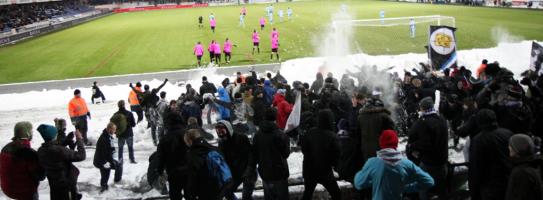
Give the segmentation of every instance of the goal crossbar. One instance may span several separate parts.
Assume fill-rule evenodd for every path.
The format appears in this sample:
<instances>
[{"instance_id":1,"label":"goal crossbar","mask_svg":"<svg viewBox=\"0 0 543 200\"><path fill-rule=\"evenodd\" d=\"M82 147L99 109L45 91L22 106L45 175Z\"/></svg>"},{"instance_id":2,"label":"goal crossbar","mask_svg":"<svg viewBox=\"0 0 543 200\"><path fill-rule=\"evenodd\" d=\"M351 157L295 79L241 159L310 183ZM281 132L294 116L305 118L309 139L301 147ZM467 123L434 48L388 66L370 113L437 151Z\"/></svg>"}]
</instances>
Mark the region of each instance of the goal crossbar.
<instances>
[{"instance_id":1,"label":"goal crossbar","mask_svg":"<svg viewBox=\"0 0 543 200\"><path fill-rule=\"evenodd\" d=\"M416 23L425 23L435 21L437 21L437 24L440 25L442 20L450 20L452 23L452 27L455 27L455 18L450 16L434 15L428 16L414 16L406 17L384 18L369 19L351 20L337 20L332 22L333 26L348 24L355 26L378 26L382 27L402 25L408 25L410 19L414 19ZM384 22L395 21L399 20L405 20L405 23L400 23L390 24ZM367 22L381 22L372 24Z\"/></svg>"}]
</instances>

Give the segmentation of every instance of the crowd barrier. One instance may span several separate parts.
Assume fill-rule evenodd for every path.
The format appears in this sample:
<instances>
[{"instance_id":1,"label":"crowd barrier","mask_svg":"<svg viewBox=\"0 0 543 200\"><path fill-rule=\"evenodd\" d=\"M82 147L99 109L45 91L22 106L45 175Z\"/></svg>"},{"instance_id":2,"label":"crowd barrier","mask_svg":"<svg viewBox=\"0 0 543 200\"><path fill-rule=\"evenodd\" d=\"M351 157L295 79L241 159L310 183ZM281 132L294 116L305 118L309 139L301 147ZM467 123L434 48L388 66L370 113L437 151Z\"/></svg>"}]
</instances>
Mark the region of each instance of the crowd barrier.
<instances>
[{"instance_id":1,"label":"crowd barrier","mask_svg":"<svg viewBox=\"0 0 543 200\"><path fill-rule=\"evenodd\" d=\"M25 39L40 35L59 30L67 28L86 22L112 13L110 12L101 12L101 13L80 18L56 24L53 24L49 26L28 31L15 34L7 37L1 38L0 39L0 46L2 46L13 43Z\"/></svg>"},{"instance_id":2,"label":"crowd barrier","mask_svg":"<svg viewBox=\"0 0 543 200\"><path fill-rule=\"evenodd\" d=\"M174 9L194 8L203 7L207 7L210 5L206 3L204 4L200 4L180 5L169 5L149 6L142 7L126 8L122 8L116 9L112 12L118 13L131 12L144 11L155 10Z\"/></svg>"}]
</instances>

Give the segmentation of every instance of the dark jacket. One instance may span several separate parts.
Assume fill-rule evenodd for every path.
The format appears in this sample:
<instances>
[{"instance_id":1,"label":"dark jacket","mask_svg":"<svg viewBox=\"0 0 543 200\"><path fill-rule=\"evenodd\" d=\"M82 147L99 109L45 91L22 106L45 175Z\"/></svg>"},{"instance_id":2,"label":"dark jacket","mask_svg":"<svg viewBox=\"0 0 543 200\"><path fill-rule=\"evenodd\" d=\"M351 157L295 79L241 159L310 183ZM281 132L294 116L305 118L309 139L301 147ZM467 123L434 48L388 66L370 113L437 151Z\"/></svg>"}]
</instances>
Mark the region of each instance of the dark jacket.
<instances>
[{"instance_id":1,"label":"dark jacket","mask_svg":"<svg viewBox=\"0 0 543 200\"><path fill-rule=\"evenodd\" d=\"M372 104L368 104L361 110L358 116L358 122L361 140L362 158L362 162L364 162L368 159L376 156L376 152L379 151L379 137L382 131L389 129L394 129L394 123L390 117L390 113L387 109L382 106L377 106Z\"/></svg>"},{"instance_id":2,"label":"dark jacket","mask_svg":"<svg viewBox=\"0 0 543 200\"><path fill-rule=\"evenodd\" d=\"M504 199L510 169L507 162L509 155L508 145L509 139L513 134L511 131L492 125L482 129L481 133L477 134L471 142L470 147L469 158L470 158L468 179L471 193L473 200L485 199L494 200Z\"/></svg>"},{"instance_id":3,"label":"dark jacket","mask_svg":"<svg viewBox=\"0 0 543 200\"><path fill-rule=\"evenodd\" d=\"M219 148L220 152L224 155L226 162L230 168L233 178L240 181L245 172L251 169L251 166L249 165L252 155L250 151L252 147L248 138L246 135L239 134L234 132L229 138L225 140L221 140L219 143Z\"/></svg>"},{"instance_id":4,"label":"dark jacket","mask_svg":"<svg viewBox=\"0 0 543 200\"><path fill-rule=\"evenodd\" d=\"M84 145L82 140L77 140L76 145L77 151L70 150L62 146L58 145L53 142L49 142L43 143L41 147L38 150L38 154L40 161L41 166L44 168L51 190L53 190L56 188L70 188L75 187L79 171L71 162L77 162L85 160L86 156Z\"/></svg>"},{"instance_id":5,"label":"dark jacket","mask_svg":"<svg viewBox=\"0 0 543 200\"><path fill-rule=\"evenodd\" d=\"M337 166L340 154L339 142L338 139L333 131L334 127L334 119L333 114L329 109L324 111L320 111L318 115L318 127L315 127L308 132L302 139L302 153L304 154L303 167L303 175L305 179L314 179L320 177L330 177L333 173L332 168Z\"/></svg>"},{"instance_id":6,"label":"dark jacket","mask_svg":"<svg viewBox=\"0 0 543 200\"><path fill-rule=\"evenodd\" d=\"M112 136L104 129L98 140L96 144L96 150L94 156L93 165L98 168L103 168L103 164L110 163L112 167L113 166L117 163L114 162L113 156L115 152L115 148L112 144Z\"/></svg>"},{"instance_id":7,"label":"dark jacket","mask_svg":"<svg viewBox=\"0 0 543 200\"><path fill-rule=\"evenodd\" d=\"M543 161L541 158L530 157L526 158L522 158L514 159L513 162L514 167L511 172L509 179L506 195L506 200L543 200L543 184L541 178L541 167L543 167Z\"/></svg>"},{"instance_id":8,"label":"dark jacket","mask_svg":"<svg viewBox=\"0 0 543 200\"><path fill-rule=\"evenodd\" d=\"M30 141L26 140L27 141L14 141L7 144L2 150L0 156L0 181L2 190L6 196L15 199L32 199L33 195L36 193L39 182L45 178L44 170L39 163L37 152L30 147Z\"/></svg>"},{"instance_id":9,"label":"dark jacket","mask_svg":"<svg viewBox=\"0 0 543 200\"><path fill-rule=\"evenodd\" d=\"M271 181L284 180L289 177L289 170L287 160L290 153L289 141L287 136L279 130L276 124L272 121L263 121L260 125L260 129L255 135L253 139L253 152L255 161L258 166L258 171L263 181Z\"/></svg>"},{"instance_id":10,"label":"dark jacket","mask_svg":"<svg viewBox=\"0 0 543 200\"><path fill-rule=\"evenodd\" d=\"M187 187L188 199L211 200L217 200L220 192L219 184L215 177L210 177L206 162L207 156L210 151L218 151L216 148L207 143L204 138L199 138L194 140L192 145L189 149L187 154L188 172L188 183Z\"/></svg>"},{"instance_id":11,"label":"dark jacket","mask_svg":"<svg viewBox=\"0 0 543 200\"><path fill-rule=\"evenodd\" d=\"M160 175L165 169L169 176L178 176L186 174L186 153L188 148L185 143L183 138L184 136L185 130L181 125L177 125L170 128L167 133L160 141L157 148L159 162L157 168Z\"/></svg>"},{"instance_id":12,"label":"dark jacket","mask_svg":"<svg viewBox=\"0 0 543 200\"><path fill-rule=\"evenodd\" d=\"M260 98L256 97L253 100L252 105L251 105L254 111L253 121L256 126L260 126L259 125L264 119L264 115L266 108L267 108L266 103L264 98Z\"/></svg>"},{"instance_id":13,"label":"dark jacket","mask_svg":"<svg viewBox=\"0 0 543 200\"><path fill-rule=\"evenodd\" d=\"M413 124L408 134L408 143L409 151L415 151L419 152L419 160L426 165L433 166L444 166L448 161L448 129L446 120L436 113L432 113L430 114L425 114Z\"/></svg>"},{"instance_id":14,"label":"dark jacket","mask_svg":"<svg viewBox=\"0 0 543 200\"><path fill-rule=\"evenodd\" d=\"M135 127L136 123L136 122L133 116L132 112L128 111L127 110L123 108L118 110L117 113L121 113L121 114L125 115L125 116L127 120L127 126L124 133L118 133L117 136L119 138L126 138L133 137L133 129L131 128Z\"/></svg>"},{"instance_id":15,"label":"dark jacket","mask_svg":"<svg viewBox=\"0 0 543 200\"><path fill-rule=\"evenodd\" d=\"M217 93L217 89L214 84L210 83L206 81L207 82L202 82L202 86L200 87L199 92L200 95L205 95L203 94L209 93L213 94Z\"/></svg>"}]
</instances>

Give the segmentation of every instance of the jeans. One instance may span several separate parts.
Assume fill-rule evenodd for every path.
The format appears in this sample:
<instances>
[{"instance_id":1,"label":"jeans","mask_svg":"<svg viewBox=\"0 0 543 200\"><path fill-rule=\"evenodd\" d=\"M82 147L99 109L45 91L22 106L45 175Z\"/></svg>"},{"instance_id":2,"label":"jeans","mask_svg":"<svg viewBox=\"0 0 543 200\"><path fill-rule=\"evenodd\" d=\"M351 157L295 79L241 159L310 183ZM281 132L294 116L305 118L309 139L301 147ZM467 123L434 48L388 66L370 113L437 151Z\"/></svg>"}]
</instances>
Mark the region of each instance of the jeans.
<instances>
[{"instance_id":1,"label":"jeans","mask_svg":"<svg viewBox=\"0 0 543 200\"><path fill-rule=\"evenodd\" d=\"M118 145L119 151L118 155L119 161L121 164L121 165L123 164L123 160L124 144L126 143L128 147L129 157L130 161L135 161L134 155L133 144L133 136L126 138L118 138Z\"/></svg>"},{"instance_id":2,"label":"jeans","mask_svg":"<svg viewBox=\"0 0 543 200\"><path fill-rule=\"evenodd\" d=\"M122 178L122 170L123 168L121 164L119 163L117 163L113 166L116 167L112 169L110 168L105 168L103 167L99 168L101 176L100 182L100 186L107 189L108 187L108 182L110 175L111 170L115 170L114 179L115 182L117 182L121 180Z\"/></svg>"},{"instance_id":3,"label":"jeans","mask_svg":"<svg viewBox=\"0 0 543 200\"><path fill-rule=\"evenodd\" d=\"M283 179L285 180L271 181L263 181L264 193L265 200L288 200L289 198L288 183L287 179Z\"/></svg>"},{"instance_id":4,"label":"jeans","mask_svg":"<svg viewBox=\"0 0 543 200\"><path fill-rule=\"evenodd\" d=\"M420 200L424 200L431 199L431 197L435 195L439 196L439 199L442 199L446 197L446 185L447 169L447 165L439 166L433 166L425 165L424 163L420 163L420 168L427 172L434 180L435 183L434 186L427 191L421 191L419 197L420 195Z\"/></svg>"},{"instance_id":5,"label":"jeans","mask_svg":"<svg viewBox=\"0 0 543 200\"><path fill-rule=\"evenodd\" d=\"M322 184L328 192L330 195L332 200L341 200L341 192L339 187L332 173L330 173L330 175L322 177L318 177L305 178L304 176L304 188L305 188L302 200L310 200L313 198L313 194L318 183Z\"/></svg>"}]
</instances>

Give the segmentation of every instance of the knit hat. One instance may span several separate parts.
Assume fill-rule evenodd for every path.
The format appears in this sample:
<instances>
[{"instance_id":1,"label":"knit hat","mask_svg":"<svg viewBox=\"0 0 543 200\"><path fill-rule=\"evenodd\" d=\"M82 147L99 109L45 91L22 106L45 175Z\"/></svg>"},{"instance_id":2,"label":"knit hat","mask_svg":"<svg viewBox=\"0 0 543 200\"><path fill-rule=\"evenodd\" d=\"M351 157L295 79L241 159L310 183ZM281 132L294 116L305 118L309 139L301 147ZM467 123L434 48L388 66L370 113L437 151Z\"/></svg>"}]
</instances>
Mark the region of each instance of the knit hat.
<instances>
[{"instance_id":1,"label":"knit hat","mask_svg":"<svg viewBox=\"0 0 543 200\"><path fill-rule=\"evenodd\" d=\"M529 156L531 156L535 154L535 145L532 139L532 138L527 135L523 134L516 134L511 137L509 141L509 145L514 152L518 155L522 157Z\"/></svg>"},{"instance_id":2,"label":"knit hat","mask_svg":"<svg viewBox=\"0 0 543 200\"><path fill-rule=\"evenodd\" d=\"M381 134L379 140L379 144L381 148L381 149L390 148L396 149L398 145L399 140L398 139L396 131L392 130L384 130Z\"/></svg>"},{"instance_id":3,"label":"knit hat","mask_svg":"<svg viewBox=\"0 0 543 200\"><path fill-rule=\"evenodd\" d=\"M217 123L216 128L217 126L221 126L221 125L227 128L225 129L227 130L229 135L232 136L234 132L233 128L230 122L229 122L225 120L219 120Z\"/></svg>"},{"instance_id":4,"label":"knit hat","mask_svg":"<svg viewBox=\"0 0 543 200\"><path fill-rule=\"evenodd\" d=\"M32 138L32 125L31 123L27 121L23 121L23 122L17 122L14 128L14 137L11 139L13 140L26 139L31 140Z\"/></svg>"},{"instance_id":5,"label":"knit hat","mask_svg":"<svg viewBox=\"0 0 543 200\"><path fill-rule=\"evenodd\" d=\"M54 126L43 124L41 124L37 129L37 130L41 135L45 142L48 142L56 138L57 134L57 130Z\"/></svg>"},{"instance_id":6,"label":"knit hat","mask_svg":"<svg viewBox=\"0 0 543 200\"><path fill-rule=\"evenodd\" d=\"M74 91L74 95L78 95L82 93L81 92L79 89L77 89Z\"/></svg>"},{"instance_id":7,"label":"knit hat","mask_svg":"<svg viewBox=\"0 0 543 200\"><path fill-rule=\"evenodd\" d=\"M422 110L428 110L434 107L434 102L432 98L430 97L426 97L424 98L420 101L419 105Z\"/></svg>"}]
</instances>

